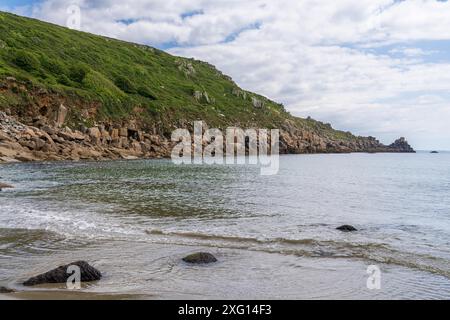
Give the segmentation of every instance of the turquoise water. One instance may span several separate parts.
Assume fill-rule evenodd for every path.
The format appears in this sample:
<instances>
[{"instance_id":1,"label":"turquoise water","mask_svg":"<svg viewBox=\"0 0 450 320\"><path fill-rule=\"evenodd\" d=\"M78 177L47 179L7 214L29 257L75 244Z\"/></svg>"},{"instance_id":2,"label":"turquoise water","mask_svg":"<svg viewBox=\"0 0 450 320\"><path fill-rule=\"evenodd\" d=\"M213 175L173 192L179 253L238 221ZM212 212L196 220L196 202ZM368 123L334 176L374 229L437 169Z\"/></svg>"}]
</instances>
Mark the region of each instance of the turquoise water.
<instances>
[{"instance_id":1,"label":"turquoise water","mask_svg":"<svg viewBox=\"0 0 450 320\"><path fill-rule=\"evenodd\" d=\"M207 299L211 298L340 299L411 299L415 298L450 299L450 154L404 154L289 155L280 157L280 173L273 176L260 176L258 166L175 166L168 160L119 161L115 162L10 164L0 166L0 181L12 184L17 188L0 192L0 284L26 290L19 283L28 276L77 259L88 260L106 274L102 281L84 287L82 291L89 297L93 294L128 294L157 299L176 298ZM209 266L189 266L180 261L183 256L199 250L213 252L220 262ZM368 265L377 265L381 270L381 290L369 290L366 285ZM341 233L334 228L343 224L352 224L360 230L355 233ZM60 288L44 288L58 292Z\"/></svg>"}]
</instances>

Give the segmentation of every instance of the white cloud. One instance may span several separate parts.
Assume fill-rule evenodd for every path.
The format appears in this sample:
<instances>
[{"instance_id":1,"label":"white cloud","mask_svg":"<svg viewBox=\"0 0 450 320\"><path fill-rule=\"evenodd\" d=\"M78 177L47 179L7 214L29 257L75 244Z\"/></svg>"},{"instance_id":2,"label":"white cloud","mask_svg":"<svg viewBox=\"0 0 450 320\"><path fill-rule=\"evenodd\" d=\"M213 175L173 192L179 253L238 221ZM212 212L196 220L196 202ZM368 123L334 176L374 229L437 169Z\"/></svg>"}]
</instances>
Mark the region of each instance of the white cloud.
<instances>
[{"instance_id":1,"label":"white cloud","mask_svg":"<svg viewBox=\"0 0 450 320\"><path fill-rule=\"evenodd\" d=\"M176 42L177 46L169 52L209 61L231 76L242 86L284 103L293 114L304 116L309 115L332 124L336 127L362 134L379 136L386 143L398 136L407 136L419 148L450 148L450 130L447 125L450 114L450 55L444 63L424 59L432 56L432 52L417 45L421 41L450 41L450 3L431 0L396 1L392 0L342 0L338 1L290 0L267 1L261 0L127 0L104 0L98 1L76 0L82 10L82 30L155 46ZM33 16L60 24L66 24L68 1L47 0L33 8ZM380 47L387 45L392 48L383 52Z\"/></svg>"}]
</instances>

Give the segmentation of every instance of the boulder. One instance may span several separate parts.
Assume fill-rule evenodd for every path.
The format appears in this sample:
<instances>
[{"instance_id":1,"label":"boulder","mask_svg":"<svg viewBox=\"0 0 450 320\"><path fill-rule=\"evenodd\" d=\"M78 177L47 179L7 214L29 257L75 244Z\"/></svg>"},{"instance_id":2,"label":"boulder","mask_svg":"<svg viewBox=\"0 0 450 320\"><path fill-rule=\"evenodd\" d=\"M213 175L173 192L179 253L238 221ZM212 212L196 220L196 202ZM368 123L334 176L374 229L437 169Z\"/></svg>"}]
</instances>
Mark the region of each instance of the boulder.
<instances>
[{"instance_id":1,"label":"boulder","mask_svg":"<svg viewBox=\"0 0 450 320\"><path fill-rule=\"evenodd\" d=\"M96 127L92 127L88 129L88 135L90 136L91 140L92 143L96 144L100 143L101 134L100 130Z\"/></svg>"},{"instance_id":2,"label":"boulder","mask_svg":"<svg viewBox=\"0 0 450 320\"><path fill-rule=\"evenodd\" d=\"M10 136L5 133L1 131L0 132L0 141L7 140L5 141L10 141L12 140Z\"/></svg>"},{"instance_id":3,"label":"boulder","mask_svg":"<svg viewBox=\"0 0 450 320\"><path fill-rule=\"evenodd\" d=\"M2 183L0 181L0 191L2 191L2 189L9 188L14 188L13 186L8 184Z\"/></svg>"},{"instance_id":4,"label":"boulder","mask_svg":"<svg viewBox=\"0 0 450 320\"><path fill-rule=\"evenodd\" d=\"M254 108L259 108L259 109L264 107L265 105L266 104L262 101L254 97L252 97L252 104Z\"/></svg>"},{"instance_id":5,"label":"boulder","mask_svg":"<svg viewBox=\"0 0 450 320\"><path fill-rule=\"evenodd\" d=\"M192 264L207 264L217 262L217 260L212 254L203 252L199 252L199 253L190 254L182 259L184 262Z\"/></svg>"},{"instance_id":6,"label":"boulder","mask_svg":"<svg viewBox=\"0 0 450 320\"><path fill-rule=\"evenodd\" d=\"M66 283L68 278L72 274L67 273L68 267L75 265L80 268L81 276L81 281L83 282L96 281L101 279L102 275L98 270L90 265L84 261L78 261L70 264L61 266L57 268L31 278L27 280L22 284L25 286L32 286L41 284L58 283Z\"/></svg>"},{"instance_id":7,"label":"boulder","mask_svg":"<svg viewBox=\"0 0 450 320\"><path fill-rule=\"evenodd\" d=\"M15 290L2 286L0 286L0 293L4 293L2 294L9 293L14 293L15 291Z\"/></svg>"},{"instance_id":8,"label":"boulder","mask_svg":"<svg viewBox=\"0 0 450 320\"><path fill-rule=\"evenodd\" d=\"M82 141L86 139L86 137L79 131L64 130L60 132L59 131L58 135L65 140L70 141Z\"/></svg>"},{"instance_id":9,"label":"boulder","mask_svg":"<svg viewBox=\"0 0 450 320\"><path fill-rule=\"evenodd\" d=\"M345 232L353 232L358 230L354 227L350 225L342 225L342 226L335 228L338 230Z\"/></svg>"}]
</instances>

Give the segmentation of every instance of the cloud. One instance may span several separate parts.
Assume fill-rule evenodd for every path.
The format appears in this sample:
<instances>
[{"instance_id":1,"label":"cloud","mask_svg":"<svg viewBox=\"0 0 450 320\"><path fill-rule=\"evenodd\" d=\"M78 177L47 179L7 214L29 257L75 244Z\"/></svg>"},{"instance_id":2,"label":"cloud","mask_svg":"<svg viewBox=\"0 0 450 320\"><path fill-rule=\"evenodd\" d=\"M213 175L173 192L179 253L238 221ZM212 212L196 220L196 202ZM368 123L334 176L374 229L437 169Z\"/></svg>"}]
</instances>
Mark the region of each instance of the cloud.
<instances>
[{"instance_id":1,"label":"cloud","mask_svg":"<svg viewBox=\"0 0 450 320\"><path fill-rule=\"evenodd\" d=\"M450 2L427 0L396 1L392 0L342 0L338 1L288 0L271 1L259 0L130 0L126 1L106 0L97 1L75 0L82 10L82 30L169 49L171 53L209 61L231 76L244 88L258 92L283 103L295 115L310 116L332 123L335 127L361 134L378 136L386 143L398 136L406 136L419 148L450 148L450 131L448 126L450 99L450 55L433 62L433 52L421 46L422 41L450 42ZM65 26L67 18L67 1L47 0L33 6L30 15Z\"/></svg>"}]
</instances>

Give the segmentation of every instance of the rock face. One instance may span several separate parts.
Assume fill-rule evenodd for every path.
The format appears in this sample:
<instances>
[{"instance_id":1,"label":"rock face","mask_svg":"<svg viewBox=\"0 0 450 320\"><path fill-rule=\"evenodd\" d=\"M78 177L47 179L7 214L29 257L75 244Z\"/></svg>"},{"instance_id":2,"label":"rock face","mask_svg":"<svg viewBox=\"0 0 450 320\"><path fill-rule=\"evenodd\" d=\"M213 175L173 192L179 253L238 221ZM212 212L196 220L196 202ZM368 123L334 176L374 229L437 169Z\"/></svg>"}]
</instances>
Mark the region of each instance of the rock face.
<instances>
[{"instance_id":1,"label":"rock face","mask_svg":"<svg viewBox=\"0 0 450 320\"><path fill-rule=\"evenodd\" d=\"M217 262L217 260L213 255L209 253L199 252L200 253L195 253L187 256L182 259L184 262L192 264L207 264Z\"/></svg>"},{"instance_id":2,"label":"rock face","mask_svg":"<svg viewBox=\"0 0 450 320\"><path fill-rule=\"evenodd\" d=\"M152 133L141 130L133 123L123 124L98 124L89 128L81 126L77 129L61 127L62 115L56 122L45 117L37 118L30 126L18 121L16 118L0 111L0 162L56 161L61 160L103 160L169 157L174 143L168 138L157 134L153 128ZM280 131L280 145L279 149L281 154L337 153L364 152L415 152L403 137L399 139L389 146L384 145L372 137L354 137L350 139L337 139L325 136L307 129L301 129L287 121ZM58 112L66 113L60 105Z\"/></svg>"},{"instance_id":3,"label":"rock face","mask_svg":"<svg viewBox=\"0 0 450 320\"><path fill-rule=\"evenodd\" d=\"M347 153L356 152L379 153L390 153L394 152L409 153L415 153L414 149L408 144L405 138L401 138L389 146L383 144L373 137L352 137L348 132L348 138L338 138L321 134L313 130L300 128L290 121L286 121L280 131L280 153L285 154L333 153ZM330 129L331 125L323 125Z\"/></svg>"},{"instance_id":4,"label":"rock face","mask_svg":"<svg viewBox=\"0 0 450 320\"><path fill-rule=\"evenodd\" d=\"M414 149L410 146L404 137L401 137L389 146L389 148L393 150L395 152L414 153L415 153Z\"/></svg>"},{"instance_id":5,"label":"rock face","mask_svg":"<svg viewBox=\"0 0 450 320\"><path fill-rule=\"evenodd\" d=\"M345 232L353 232L358 230L354 227L350 225L344 225L339 227L338 227L335 229Z\"/></svg>"},{"instance_id":6,"label":"rock face","mask_svg":"<svg viewBox=\"0 0 450 320\"><path fill-rule=\"evenodd\" d=\"M57 268L40 275L31 278L24 282L23 285L28 286L32 286L41 284L56 283L66 283L67 279L72 274L68 274L67 271L69 267L75 265L79 267L81 272L81 281L84 282L95 281L100 280L102 276L100 272L95 268L91 266L85 261L78 261L67 265L61 266Z\"/></svg>"},{"instance_id":7,"label":"rock face","mask_svg":"<svg viewBox=\"0 0 450 320\"><path fill-rule=\"evenodd\" d=\"M98 160L140 158L152 158L169 157L172 143L166 138L145 133L139 130L127 126L116 128L112 126L99 125L89 128L81 128L77 130L73 130L67 127L60 127L63 116L52 124L50 120L44 117L40 118L31 125L24 124L0 111L0 162L20 162L70 160L74 161L85 160ZM59 108L58 112L64 113L63 109Z\"/></svg>"}]
</instances>

